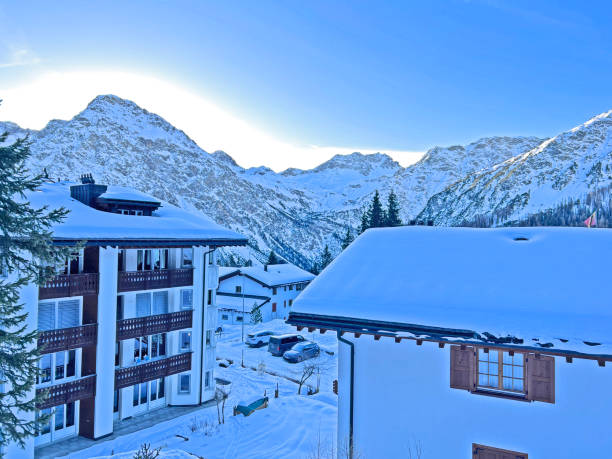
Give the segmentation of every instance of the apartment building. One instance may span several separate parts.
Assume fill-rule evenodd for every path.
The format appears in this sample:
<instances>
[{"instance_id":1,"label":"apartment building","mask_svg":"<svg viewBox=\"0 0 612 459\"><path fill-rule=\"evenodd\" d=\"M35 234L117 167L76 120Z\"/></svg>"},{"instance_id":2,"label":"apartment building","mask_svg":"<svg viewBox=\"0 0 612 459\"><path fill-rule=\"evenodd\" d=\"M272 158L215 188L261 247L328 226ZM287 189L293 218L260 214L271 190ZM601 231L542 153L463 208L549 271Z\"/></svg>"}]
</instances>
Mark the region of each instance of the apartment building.
<instances>
[{"instance_id":1,"label":"apartment building","mask_svg":"<svg viewBox=\"0 0 612 459\"><path fill-rule=\"evenodd\" d=\"M219 278L214 254L219 246L246 245L246 238L207 219L187 212L132 189L96 184L91 176L83 176L80 183L47 183L29 197L33 206L64 207L70 211L66 220L53 229L54 243L71 246L84 241L84 246L58 270L58 276L40 287L32 285L23 288L21 297L29 314L29 327L38 328L41 372L35 391L47 391L47 396L39 411L52 416L23 450L11 444L6 452L9 457L33 457L35 448L72 436L78 435L97 440L112 433L115 422L169 405L198 405L214 397L215 330L217 317L216 304L216 288Z\"/></svg>"}]
</instances>

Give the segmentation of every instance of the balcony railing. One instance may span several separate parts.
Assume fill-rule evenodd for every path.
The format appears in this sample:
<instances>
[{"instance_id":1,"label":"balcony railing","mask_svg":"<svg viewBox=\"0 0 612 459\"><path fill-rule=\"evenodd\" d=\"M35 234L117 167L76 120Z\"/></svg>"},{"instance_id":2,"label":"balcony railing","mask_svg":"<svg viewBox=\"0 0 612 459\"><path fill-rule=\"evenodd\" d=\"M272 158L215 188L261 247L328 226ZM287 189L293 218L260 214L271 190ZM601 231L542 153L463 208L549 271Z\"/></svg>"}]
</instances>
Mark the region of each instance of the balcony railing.
<instances>
[{"instance_id":1,"label":"balcony railing","mask_svg":"<svg viewBox=\"0 0 612 459\"><path fill-rule=\"evenodd\" d=\"M120 369L115 370L115 390L141 383L191 370L192 352L188 352L157 360Z\"/></svg>"},{"instance_id":2,"label":"balcony railing","mask_svg":"<svg viewBox=\"0 0 612 459\"><path fill-rule=\"evenodd\" d=\"M39 333L38 338L38 348L41 353L44 354L73 349L97 344L97 324L90 324L81 326L44 331Z\"/></svg>"},{"instance_id":3,"label":"balcony railing","mask_svg":"<svg viewBox=\"0 0 612 459\"><path fill-rule=\"evenodd\" d=\"M36 406L40 409L48 408L96 396L96 375L92 375L80 379L40 389L37 389L37 395L42 395L43 392L47 391L47 395L43 402Z\"/></svg>"},{"instance_id":4,"label":"balcony railing","mask_svg":"<svg viewBox=\"0 0 612 459\"><path fill-rule=\"evenodd\" d=\"M121 292L144 290L159 289L193 285L193 268L182 268L178 269L143 271L123 271L119 272L118 281L118 291Z\"/></svg>"},{"instance_id":5,"label":"balcony railing","mask_svg":"<svg viewBox=\"0 0 612 459\"><path fill-rule=\"evenodd\" d=\"M43 300L46 299L67 297L97 294L98 292L99 277L98 273L84 273L80 274L58 275L43 285L39 287L39 299Z\"/></svg>"},{"instance_id":6,"label":"balcony railing","mask_svg":"<svg viewBox=\"0 0 612 459\"><path fill-rule=\"evenodd\" d=\"M116 332L116 339L121 340L154 334L168 332L192 327L193 315L193 310L185 310L176 312L164 314L134 318L126 319L117 321Z\"/></svg>"}]
</instances>

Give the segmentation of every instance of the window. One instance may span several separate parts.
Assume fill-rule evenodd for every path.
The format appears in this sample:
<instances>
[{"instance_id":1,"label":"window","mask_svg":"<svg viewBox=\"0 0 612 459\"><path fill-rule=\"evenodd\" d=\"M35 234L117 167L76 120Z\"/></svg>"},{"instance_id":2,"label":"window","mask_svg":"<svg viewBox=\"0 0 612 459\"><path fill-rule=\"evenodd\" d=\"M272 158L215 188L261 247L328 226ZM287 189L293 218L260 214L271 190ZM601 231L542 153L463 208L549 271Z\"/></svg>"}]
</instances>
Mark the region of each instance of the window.
<instances>
[{"instance_id":1,"label":"window","mask_svg":"<svg viewBox=\"0 0 612 459\"><path fill-rule=\"evenodd\" d=\"M144 271L166 269L168 268L168 249L142 249L137 251L137 271Z\"/></svg>"},{"instance_id":2,"label":"window","mask_svg":"<svg viewBox=\"0 0 612 459\"><path fill-rule=\"evenodd\" d=\"M283 305L284 308L286 308L287 304L287 302L288 301L284 300Z\"/></svg>"},{"instance_id":3,"label":"window","mask_svg":"<svg viewBox=\"0 0 612 459\"><path fill-rule=\"evenodd\" d=\"M498 459L528 459L528 455L526 453L522 453L514 451L500 449L472 443L472 459L489 459L493 458Z\"/></svg>"},{"instance_id":4,"label":"window","mask_svg":"<svg viewBox=\"0 0 612 459\"><path fill-rule=\"evenodd\" d=\"M120 295L118 296L117 297L117 315L116 320L123 320L124 316L124 296Z\"/></svg>"},{"instance_id":5,"label":"window","mask_svg":"<svg viewBox=\"0 0 612 459\"><path fill-rule=\"evenodd\" d=\"M179 347L181 351L187 351L191 350L191 332L183 331L180 332L179 341Z\"/></svg>"},{"instance_id":6,"label":"window","mask_svg":"<svg viewBox=\"0 0 612 459\"><path fill-rule=\"evenodd\" d=\"M184 267L192 267L193 265L193 249L191 248L184 248L186 249L181 249L181 266Z\"/></svg>"},{"instance_id":7,"label":"window","mask_svg":"<svg viewBox=\"0 0 612 459\"><path fill-rule=\"evenodd\" d=\"M113 412L116 413L119 411L119 390L115 390L114 392L113 407Z\"/></svg>"},{"instance_id":8,"label":"window","mask_svg":"<svg viewBox=\"0 0 612 459\"><path fill-rule=\"evenodd\" d=\"M207 295L207 303L208 305L212 305L212 293L213 293L211 289L209 289Z\"/></svg>"},{"instance_id":9,"label":"window","mask_svg":"<svg viewBox=\"0 0 612 459\"><path fill-rule=\"evenodd\" d=\"M555 358L551 356L544 356L539 354L516 351L492 349L470 346L451 346L450 370L450 388L463 389L477 394L551 403L555 402Z\"/></svg>"},{"instance_id":10,"label":"window","mask_svg":"<svg viewBox=\"0 0 612 459\"><path fill-rule=\"evenodd\" d=\"M273 287L273 295L276 295L277 293L277 288L275 287Z\"/></svg>"},{"instance_id":11,"label":"window","mask_svg":"<svg viewBox=\"0 0 612 459\"><path fill-rule=\"evenodd\" d=\"M212 342L212 330L206 330L206 346L211 346Z\"/></svg>"},{"instance_id":12,"label":"window","mask_svg":"<svg viewBox=\"0 0 612 459\"><path fill-rule=\"evenodd\" d=\"M222 320L229 320L229 316L226 314L222 314Z\"/></svg>"},{"instance_id":13,"label":"window","mask_svg":"<svg viewBox=\"0 0 612 459\"><path fill-rule=\"evenodd\" d=\"M287 291L287 286L284 286L284 291Z\"/></svg>"},{"instance_id":14,"label":"window","mask_svg":"<svg viewBox=\"0 0 612 459\"><path fill-rule=\"evenodd\" d=\"M189 393L190 391L190 374L180 374L179 377L179 387L178 389L179 393Z\"/></svg>"},{"instance_id":15,"label":"window","mask_svg":"<svg viewBox=\"0 0 612 459\"><path fill-rule=\"evenodd\" d=\"M80 309L80 300L66 300L68 301L50 302L41 302L38 306L38 330L43 331L55 329L68 328L79 326L81 324Z\"/></svg>"},{"instance_id":16,"label":"window","mask_svg":"<svg viewBox=\"0 0 612 459\"><path fill-rule=\"evenodd\" d=\"M155 315L165 314L168 313L168 291L161 291L157 292L153 292L153 307L152 314Z\"/></svg>"},{"instance_id":17,"label":"window","mask_svg":"<svg viewBox=\"0 0 612 459\"><path fill-rule=\"evenodd\" d=\"M237 322L243 322L243 316L237 316L236 319Z\"/></svg>"},{"instance_id":18,"label":"window","mask_svg":"<svg viewBox=\"0 0 612 459\"><path fill-rule=\"evenodd\" d=\"M186 290L181 290L181 309L184 310L188 310L193 308L193 290L191 289L184 289Z\"/></svg>"},{"instance_id":19,"label":"window","mask_svg":"<svg viewBox=\"0 0 612 459\"><path fill-rule=\"evenodd\" d=\"M237 293L241 293L242 291L242 287L240 286L236 286L235 288L235 292Z\"/></svg>"},{"instance_id":20,"label":"window","mask_svg":"<svg viewBox=\"0 0 612 459\"><path fill-rule=\"evenodd\" d=\"M127 251L125 249L119 250L118 257L118 271L122 272L127 270L126 269Z\"/></svg>"},{"instance_id":21,"label":"window","mask_svg":"<svg viewBox=\"0 0 612 459\"><path fill-rule=\"evenodd\" d=\"M215 253L214 250L210 252L208 260L209 265L213 265L214 263L214 257Z\"/></svg>"},{"instance_id":22,"label":"window","mask_svg":"<svg viewBox=\"0 0 612 459\"><path fill-rule=\"evenodd\" d=\"M205 374L205 388L208 389L210 388L211 384L211 373L210 371L206 371Z\"/></svg>"},{"instance_id":23,"label":"window","mask_svg":"<svg viewBox=\"0 0 612 459\"><path fill-rule=\"evenodd\" d=\"M277 308L277 303L272 303L272 312L276 312Z\"/></svg>"},{"instance_id":24,"label":"window","mask_svg":"<svg viewBox=\"0 0 612 459\"><path fill-rule=\"evenodd\" d=\"M142 317L147 316L151 314L151 293L140 293L136 295L136 317Z\"/></svg>"},{"instance_id":25,"label":"window","mask_svg":"<svg viewBox=\"0 0 612 459\"><path fill-rule=\"evenodd\" d=\"M289 301L289 305L291 308L293 301L291 298Z\"/></svg>"},{"instance_id":26,"label":"window","mask_svg":"<svg viewBox=\"0 0 612 459\"><path fill-rule=\"evenodd\" d=\"M168 314L168 291L158 291L151 293L142 293L136 294L136 317L143 317L151 315Z\"/></svg>"},{"instance_id":27,"label":"window","mask_svg":"<svg viewBox=\"0 0 612 459\"><path fill-rule=\"evenodd\" d=\"M293 284L289 285L289 290L292 291L293 289Z\"/></svg>"},{"instance_id":28,"label":"window","mask_svg":"<svg viewBox=\"0 0 612 459\"><path fill-rule=\"evenodd\" d=\"M73 378L76 374L76 350L71 350L67 351L62 351L50 354L46 354L42 355L39 361L39 367L41 372L38 378L37 382L42 384L47 383L53 383L58 382L66 378Z\"/></svg>"},{"instance_id":29,"label":"window","mask_svg":"<svg viewBox=\"0 0 612 459\"><path fill-rule=\"evenodd\" d=\"M525 393L524 374L524 361L523 354L513 352L513 355L505 351L490 351L480 348L478 351L478 379L477 386L483 388Z\"/></svg>"}]
</instances>

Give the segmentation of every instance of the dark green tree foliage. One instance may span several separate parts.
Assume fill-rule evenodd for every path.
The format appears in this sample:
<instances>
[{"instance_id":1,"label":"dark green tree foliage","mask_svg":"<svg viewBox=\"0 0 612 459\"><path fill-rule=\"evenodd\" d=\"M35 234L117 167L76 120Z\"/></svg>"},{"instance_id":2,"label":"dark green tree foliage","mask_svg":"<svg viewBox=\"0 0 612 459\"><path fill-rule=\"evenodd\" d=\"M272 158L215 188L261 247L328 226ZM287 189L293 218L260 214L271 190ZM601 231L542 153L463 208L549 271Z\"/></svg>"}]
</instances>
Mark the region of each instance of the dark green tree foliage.
<instances>
[{"instance_id":1,"label":"dark green tree foliage","mask_svg":"<svg viewBox=\"0 0 612 459\"><path fill-rule=\"evenodd\" d=\"M25 438L35 434L36 422L26 413L35 411L35 406L40 400L34 396L34 387L38 370L38 353L36 349L36 332L26 330L26 313L20 301L20 289L30 283L40 284L54 276L54 266L61 265L74 249L53 247L51 227L65 218L67 211L63 209L50 210L46 208L35 209L25 200L25 193L37 189L42 182L42 176L31 177L25 167L25 161L29 154L27 140L19 140L11 145L0 147L0 268L9 276L0 280L0 374L6 391L0 393L0 447L14 441L23 446ZM7 135L0 135L0 146L6 141Z\"/></svg>"},{"instance_id":2,"label":"dark green tree foliage","mask_svg":"<svg viewBox=\"0 0 612 459\"><path fill-rule=\"evenodd\" d=\"M319 267L320 271L323 271L333 260L333 258L329 249L328 245L326 245L320 258Z\"/></svg>"},{"instance_id":3,"label":"dark green tree foliage","mask_svg":"<svg viewBox=\"0 0 612 459\"><path fill-rule=\"evenodd\" d=\"M345 249L353 242L354 238L350 229L350 227L347 227L347 230L341 245L343 251Z\"/></svg>"},{"instance_id":4,"label":"dark green tree foliage","mask_svg":"<svg viewBox=\"0 0 612 459\"><path fill-rule=\"evenodd\" d=\"M376 190L371 206L369 210L369 228L375 228L384 227L386 220L385 212L382 206L378 190Z\"/></svg>"},{"instance_id":5,"label":"dark green tree foliage","mask_svg":"<svg viewBox=\"0 0 612 459\"><path fill-rule=\"evenodd\" d=\"M263 319L260 307L255 303L252 307L250 314L251 318L251 322L252 324L256 324L260 323L264 320Z\"/></svg>"},{"instance_id":6,"label":"dark green tree foliage","mask_svg":"<svg viewBox=\"0 0 612 459\"><path fill-rule=\"evenodd\" d=\"M279 258L275 253L273 250L271 250L268 259L267 264L271 265L274 264L278 264L281 262Z\"/></svg>"},{"instance_id":7,"label":"dark green tree foliage","mask_svg":"<svg viewBox=\"0 0 612 459\"><path fill-rule=\"evenodd\" d=\"M399 214L400 210L399 203L395 194L392 189L388 195L387 208L385 215L386 219L385 224L386 227L392 227L401 226L402 222Z\"/></svg>"},{"instance_id":8,"label":"dark green tree foliage","mask_svg":"<svg viewBox=\"0 0 612 459\"><path fill-rule=\"evenodd\" d=\"M360 230L360 234L367 230L370 226L369 215L369 210L365 210L362 215L361 222Z\"/></svg>"}]
</instances>

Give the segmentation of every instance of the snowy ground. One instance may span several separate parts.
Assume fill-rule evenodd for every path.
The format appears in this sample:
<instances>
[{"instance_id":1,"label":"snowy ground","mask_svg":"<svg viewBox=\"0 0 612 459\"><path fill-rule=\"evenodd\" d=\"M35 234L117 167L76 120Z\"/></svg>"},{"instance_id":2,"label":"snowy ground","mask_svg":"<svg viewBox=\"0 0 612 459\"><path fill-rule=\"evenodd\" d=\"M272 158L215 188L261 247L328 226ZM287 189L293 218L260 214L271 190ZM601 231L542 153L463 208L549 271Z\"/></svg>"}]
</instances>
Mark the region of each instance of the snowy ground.
<instances>
[{"instance_id":1,"label":"snowy ground","mask_svg":"<svg viewBox=\"0 0 612 459\"><path fill-rule=\"evenodd\" d=\"M323 370L320 376L320 392L314 396L297 395L297 385L288 378L294 379L298 377L305 362L298 364L289 364L279 357L274 357L267 352L267 348L251 349L241 344L241 327L236 325L225 326L217 345L217 357L235 361L229 368L216 367L215 376L232 381L231 393L226 405L225 424L218 426L216 407L208 407L157 425L150 428L95 445L65 457L71 459L104 458L130 459L143 442L151 443L151 447L162 447L162 453L160 457L178 459L199 457L208 459L253 458L313 458L318 447L323 447L323 457L327 457L335 443L337 411L337 396L331 391L333 379L337 376L337 344L335 334L303 334L304 338L316 340L322 349L319 365ZM240 401L252 401L264 395L264 390L269 397L269 408L254 412L250 417L232 416L232 407ZM294 332L295 329L278 320L252 327L245 325L245 335L253 329L258 330L269 329L279 333ZM307 383L315 388L317 384L316 374ZM274 399L274 391L278 383L280 398ZM240 367L243 348L245 368ZM257 367L260 371L254 371L248 367ZM325 351L334 352L331 356Z\"/></svg>"}]
</instances>

